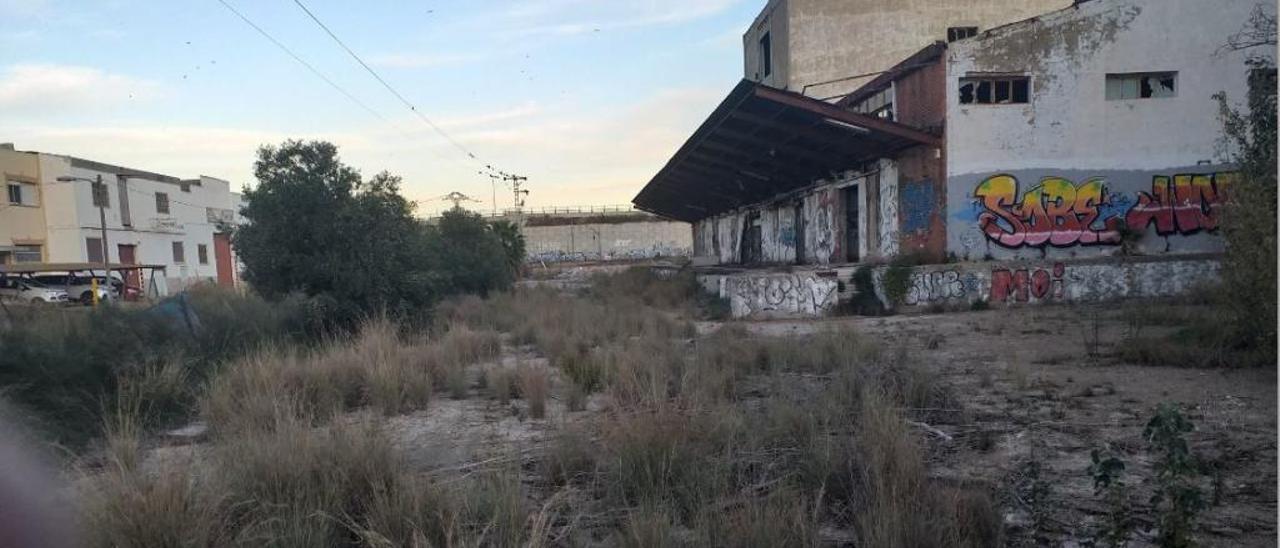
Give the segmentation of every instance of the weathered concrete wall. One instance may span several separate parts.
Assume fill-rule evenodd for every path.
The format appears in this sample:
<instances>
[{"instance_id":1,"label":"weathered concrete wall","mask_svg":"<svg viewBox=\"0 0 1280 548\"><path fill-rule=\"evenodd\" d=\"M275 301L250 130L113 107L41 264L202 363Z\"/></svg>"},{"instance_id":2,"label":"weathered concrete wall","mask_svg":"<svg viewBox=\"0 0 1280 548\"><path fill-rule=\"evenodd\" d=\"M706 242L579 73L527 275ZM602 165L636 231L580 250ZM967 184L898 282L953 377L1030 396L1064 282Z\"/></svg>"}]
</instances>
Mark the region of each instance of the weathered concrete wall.
<instances>
[{"instance_id":1,"label":"weathered concrete wall","mask_svg":"<svg viewBox=\"0 0 1280 548\"><path fill-rule=\"evenodd\" d=\"M1078 302L1097 302L1128 298L1172 296L1183 293L1191 288L1217 279L1220 263L1216 255L1123 258L956 263L915 267L910 270L908 289L898 302L885 292L884 280L889 267L878 267L873 273L877 297L888 307L906 311L936 306L961 306L983 301L995 306L1006 305Z\"/></svg>"},{"instance_id":2,"label":"weathered concrete wall","mask_svg":"<svg viewBox=\"0 0 1280 548\"><path fill-rule=\"evenodd\" d=\"M820 317L830 313L837 304L839 283L834 276L821 276L812 272L776 273L758 271L731 274L707 275L697 276L704 290L728 300L732 318L766 319Z\"/></svg>"},{"instance_id":3,"label":"weathered concrete wall","mask_svg":"<svg viewBox=\"0 0 1280 548\"><path fill-rule=\"evenodd\" d=\"M947 39L947 27L976 26L984 30L1071 5L1069 0L787 0L772 11L772 20L786 16L786 50L780 49L779 38L774 38L775 72L786 77L781 86L794 91L801 91L805 85L885 70L932 42ZM810 88L806 91L811 97L828 97L848 93L867 83L868 79L855 79ZM755 27L744 37L747 77L751 79L756 40Z\"/></svg>"},{"instance_id":4,"label":"weathered concrete wall","mask_svg":"<svg viewBox=\"0 0 1280 548\"><path fill-rule=\"evenodd\" d=\"M1220 200L1232 177L1221 146L1218 107L1212 96L1222 90L1235 102L1244 99L1248 87L1244 54L1219 51L1226 38L1240 29L1256 3L1251 0L1110 0L1086 3L952 44L947 53L947 251L961 259L1060 258L1114 255L1124 248L1144 254L1211 252L1223 249L1216 232ZM987 74L1017 74L1031 78L1028 104L959 104L959 78ZM1177 71L1174 97L1107 100L1106 74Z\"/></svg>"},{"instance_id":5,"label":"weathered concrete wall","mask_svg":"<svg viewBox=\"0 0 1280 548\"><path fill-rule=\"evenodd\" d=\"M521 227L526 241L527 254L530 261L554 262L641 259L660 257L689 256L692 252L692 233L689 223L657 219L636 222L580 223Z\"/></svg>"}]
</instances>

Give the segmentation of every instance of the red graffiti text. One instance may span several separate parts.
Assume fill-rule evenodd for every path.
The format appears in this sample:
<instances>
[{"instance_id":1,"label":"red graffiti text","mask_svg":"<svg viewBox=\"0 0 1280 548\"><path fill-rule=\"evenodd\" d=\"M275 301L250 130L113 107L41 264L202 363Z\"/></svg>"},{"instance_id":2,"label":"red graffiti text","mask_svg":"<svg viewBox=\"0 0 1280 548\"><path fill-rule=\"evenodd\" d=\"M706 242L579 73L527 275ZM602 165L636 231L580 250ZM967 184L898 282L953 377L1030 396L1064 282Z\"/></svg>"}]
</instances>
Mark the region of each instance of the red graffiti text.
<instances>
[{"instance_id":1,"label":"red graffiti text","mask_svg":"<svg viewBox=\"0 0 1280 548\"><path fill-rule=\"evenodd\" d=\"M1061 263L1055 263L1050 271L1042 268L1013 270L1007 269L992 269L990 302L1008 302L1011 298L1017 302L1027 302L1031 299L1039 300L1063 298L1065 293L1064 280L1065 266Z\"/></svg>"}]
</instances>

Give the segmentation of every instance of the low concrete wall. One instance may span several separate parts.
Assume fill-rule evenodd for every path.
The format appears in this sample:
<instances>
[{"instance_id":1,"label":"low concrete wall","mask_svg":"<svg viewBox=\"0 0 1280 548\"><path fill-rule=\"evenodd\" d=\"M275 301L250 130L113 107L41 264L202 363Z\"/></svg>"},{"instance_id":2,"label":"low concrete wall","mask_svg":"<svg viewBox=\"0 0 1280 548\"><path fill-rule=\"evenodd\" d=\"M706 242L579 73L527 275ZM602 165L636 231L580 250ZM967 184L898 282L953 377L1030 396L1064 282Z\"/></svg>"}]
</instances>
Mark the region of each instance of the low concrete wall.
<instances>
[{"instance_id":1,"label":"low concrete wall","mask_svg":"<svg viewBox=\"0 0 1280 548\"><path fill-rule=\"evenodd\" d=\"M932 307L965 307L981 301L994 306L1079 302L1097 302L1121 299L1173 296L1184 293L1195 286L1216 281L1220 271L1220 257L1216 255L1185 255L1181 256L1095 258L1088 259L953 263L912 267L908 271L905 293L895 299L885 294L885 278L891 267L875 266L872 272L875 295L886 307L901 312L924 311ZM819 317L832 313L840 299L839 287L842 283L853 289L852 277L857 267L843 267L836 270L798 270L787 272L771 270L714 271L698 275L698 280L705 291L729 300L732 318L762 319Z\"/></svg>"},{"instance_id":2,"label":"low concrete wall","mask_svg":"<svg viewBox=\"0 0 1280 548\"><path fill-rule=\"evenodd\" d=\"M714 274L698 276L698 280L704 289L729 301L731 316L735 318L765 319L819 317L829 314L837 305L839 281L833 276L820 276L813 272L784 273L760 271L749 271L731 274Z\"/></svg>"},{"instance_id":3,"label":"low concrete wall","mask_svg":"<svg viewBox=\"0 0 1280 548\"><path fill-rule=\"evenodd\" d=\"M1127 298L1160 297L1180 294L1197 285L1217 280L1220 266L1218 255L1174 256L1071 260L1052 260L959 263L913 267L909 275L906 293L895 303L885 292L885 277L890 267L878 267L872 272L877 296L887 307L903 311L938 306L970 305L981 300L993 305L1037 304L1059 302L1096 302Z\"/></svg>"},{"instance_id":4,"label":"low concrete wall","mask_svg":"<svg viewBox=\"0 0 1280 548\"><path fill-rule=\"evenodd\" d=\"M528 260L532 262L566 262L650 259L660 257L690 256L692 251L692 233L689 223L647 218L633 222L591 223L589 218L563 220L564 224L527 225L521 228L526 240Z\"/></svg>"}]
</instances>

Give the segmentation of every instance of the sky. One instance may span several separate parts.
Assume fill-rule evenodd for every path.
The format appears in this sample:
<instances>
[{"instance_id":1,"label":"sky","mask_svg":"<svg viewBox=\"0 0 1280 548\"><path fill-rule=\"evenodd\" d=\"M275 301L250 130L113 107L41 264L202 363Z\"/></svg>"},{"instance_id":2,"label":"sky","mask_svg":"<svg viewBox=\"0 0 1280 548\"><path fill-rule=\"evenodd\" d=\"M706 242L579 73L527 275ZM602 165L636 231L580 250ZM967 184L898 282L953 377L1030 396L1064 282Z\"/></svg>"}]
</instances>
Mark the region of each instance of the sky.
<instances>
[{"instance_id":1,"label":"sky","mask_svg":"<svg viewBox=\"0 0 1280 548\"><path fill-rule=\"evenodd\" d=\"M480 160L475 162L419 118L351 58L291 0L225 0L364 105L360 106L276 47L217 0L0 0L0 142L13 142L18 149L64 154L187 178L205 175L231 180L233 187L253 184L252 167L257 147L290 139L325 139L338 145L341 159L368 177L385 169L404 178L403 191L425 215L451 206L441 197L455 190L476 199L465 206L482 211L494 207L494 181L477 173L483 165L528 177L527 207L627 204L742 77L741 37L765 0L613 0L301 1L424 115ZM511 189L498 183L496 207L512 207Z\"/></svg>"}]
</instances>

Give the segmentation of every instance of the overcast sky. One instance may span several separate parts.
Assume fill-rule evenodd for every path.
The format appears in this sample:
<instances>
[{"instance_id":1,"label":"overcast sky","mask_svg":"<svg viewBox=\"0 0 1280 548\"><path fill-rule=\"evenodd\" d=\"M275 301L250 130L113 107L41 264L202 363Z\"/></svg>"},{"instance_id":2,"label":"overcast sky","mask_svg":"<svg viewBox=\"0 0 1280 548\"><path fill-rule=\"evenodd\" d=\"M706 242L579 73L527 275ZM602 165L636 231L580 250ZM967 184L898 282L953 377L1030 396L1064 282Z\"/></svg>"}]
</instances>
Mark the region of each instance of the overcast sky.
<instances>
[{"instance_id":1,"label":"overcast sky","mask_svg":"<svg viewBox=\"0 0 1280 548\"><path fill-rule=\"evenodd\" d=\"M0 0L0 142L14 142L18 149L66 154L184 177L208 175L231 180L234 187L252 183L252 163L257 146L290 138L327 139L339 145L342 158L367 176L384 169L405 177L405 193L426 213L444 208L439 196L457 190L484 202L469 205L480 210L490 208L491 184L468 158L428 127L341 50L292 0L226 0L378 114L367 112L286 55L215 0ZM741 77L741 36L764 0L461 0L446 2L302 0L312 11L426 115L487 164L529 177L529 206L623 204L652 176ZM511 206L510 191L498 186L498 207Z\"/></svg>"}]
</instances>

